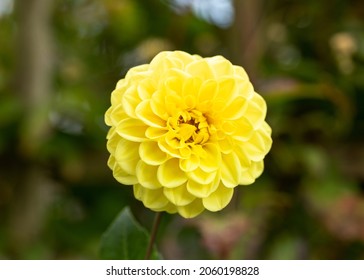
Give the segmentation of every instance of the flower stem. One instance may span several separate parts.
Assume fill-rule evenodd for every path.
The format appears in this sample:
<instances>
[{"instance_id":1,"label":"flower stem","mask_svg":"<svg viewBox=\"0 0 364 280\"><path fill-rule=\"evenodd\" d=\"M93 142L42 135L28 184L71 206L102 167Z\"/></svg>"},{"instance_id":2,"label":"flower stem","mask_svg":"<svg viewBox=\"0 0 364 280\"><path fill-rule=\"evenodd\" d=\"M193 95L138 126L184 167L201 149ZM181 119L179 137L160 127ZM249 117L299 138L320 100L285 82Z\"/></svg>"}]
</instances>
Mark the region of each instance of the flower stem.
<instances>
[{"instance_id":1,"label":"flower stem","mask_svg":"<svg viewBox=\"0 0 364 280\"><path fill-rule=\"evenodd\" d=\"M156 213L153 224L152 231L150 237L148 246L147 251L145 256L145 260L149 260L150 259L154 244L159 226L162 214L162 212L156 212Z\"/></svg>"}]
</instances>

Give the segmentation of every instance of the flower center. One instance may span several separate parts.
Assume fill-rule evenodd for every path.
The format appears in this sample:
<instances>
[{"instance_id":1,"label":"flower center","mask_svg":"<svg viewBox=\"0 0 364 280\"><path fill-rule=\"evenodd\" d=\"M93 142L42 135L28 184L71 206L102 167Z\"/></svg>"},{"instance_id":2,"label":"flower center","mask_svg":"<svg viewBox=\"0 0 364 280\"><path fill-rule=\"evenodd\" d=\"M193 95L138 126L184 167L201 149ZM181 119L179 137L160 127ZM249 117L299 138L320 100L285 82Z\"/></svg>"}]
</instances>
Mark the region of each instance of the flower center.
<instances>
[{"instance_id":1,"label":"flower center","mask_svg":"<svg viewBox=\"0 0 364 280\"><path fill-rule=\"evenodd\" d=\"M183 111L174 116L169 118L168 123L169 130L174 132L175 140L179 140L181 142L187 143L202 144L208 141L209 138L208 125L206 118L204 117L202 113L196 110L192 110L190 111Z\"/></svg>"}]
</instances>

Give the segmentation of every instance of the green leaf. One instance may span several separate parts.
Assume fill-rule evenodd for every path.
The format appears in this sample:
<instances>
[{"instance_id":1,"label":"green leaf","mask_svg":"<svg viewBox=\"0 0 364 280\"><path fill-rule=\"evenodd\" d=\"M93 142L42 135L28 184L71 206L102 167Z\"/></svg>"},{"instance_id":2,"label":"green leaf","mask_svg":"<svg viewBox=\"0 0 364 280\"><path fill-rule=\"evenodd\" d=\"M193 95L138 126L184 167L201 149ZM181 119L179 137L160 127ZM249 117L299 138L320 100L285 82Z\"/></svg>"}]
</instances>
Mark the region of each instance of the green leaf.
<instances>
[{"instance_id":1,"label":"green leaf","mask_svg":"<svg viewBox=\"0 0 364 280\"><path fill-rule=\"evenodd\" d=\"M144 259L147 249L149 241L149 235L145 229L140 226L133 216L129 208L125 207L120 213L103 235L101 239L100 252L101 259L110 259L129 260ZM153 259L159 259L161 258L155 247L150 258Z\"/></svg>"}]
</instances>

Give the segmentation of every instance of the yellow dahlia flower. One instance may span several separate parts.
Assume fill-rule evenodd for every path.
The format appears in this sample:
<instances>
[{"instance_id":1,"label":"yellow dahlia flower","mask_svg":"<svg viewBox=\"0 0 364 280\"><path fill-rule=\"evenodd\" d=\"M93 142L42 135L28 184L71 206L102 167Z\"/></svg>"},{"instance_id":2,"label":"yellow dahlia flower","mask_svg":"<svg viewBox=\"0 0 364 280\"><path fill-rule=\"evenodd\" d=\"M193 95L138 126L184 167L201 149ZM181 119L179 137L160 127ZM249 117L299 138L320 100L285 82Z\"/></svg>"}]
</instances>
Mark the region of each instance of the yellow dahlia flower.
<instances>
[{"instance_id":1,"label":"yellow dahlia flower","mask_svg":"<svg viewBox=\"0 0 364 280\"><path fill-rule=\"evenodd\" d=\"M124 185L133 185L135 197L143 202L146 207L156 211L178 212L183 217L190 218L200 214L203 210L220 211L231 201L235 186L252 184L263 171L263 159L270 149L272 143L270 126L265 122L266 104L262 97L255 92L244 69L231 63L221 56L205 58L180 51L160 53L148 64L131 68L124 79L120 80L111 96L111 106L107 111L105 117L106 124L111 127L107 136L107 148L110 153L108 164L117 180Z\"/></svg>"}]
</instances>

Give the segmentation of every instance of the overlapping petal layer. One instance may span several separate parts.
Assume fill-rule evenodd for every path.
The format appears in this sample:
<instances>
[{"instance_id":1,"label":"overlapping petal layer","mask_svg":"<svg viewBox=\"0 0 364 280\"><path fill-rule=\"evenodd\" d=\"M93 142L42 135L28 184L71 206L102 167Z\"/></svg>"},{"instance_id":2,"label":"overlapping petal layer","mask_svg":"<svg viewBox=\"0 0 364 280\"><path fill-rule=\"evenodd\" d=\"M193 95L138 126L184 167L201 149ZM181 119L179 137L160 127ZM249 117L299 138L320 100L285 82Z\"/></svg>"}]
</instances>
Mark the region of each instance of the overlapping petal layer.
<instances>
[{"instance_id":1,"label":"overlapping petal layer","mask_svg":"<svg viewBox=\"0 0 364 280\"><path fill-rule=\"evenodd\" d=\"M177 212L184 217L189 218L194 217L206 209L210 211L220 211L231 201L235 186L251 184L262 172L264 167L263 160L271 147L271 128L265 121L267 108L264 99L255 92L244 69L233 65L221 56L205 58L179 51L160 53L148 64L135 67L129 70L125 78L119 81L111 97L111 106L105 114L105 122L110 128L107 138L107 146L110 156L108 164L113 171L114 176L121 184L134 185L134 195L147 207L155 211Z\"/></svg>"}]
</instances>

